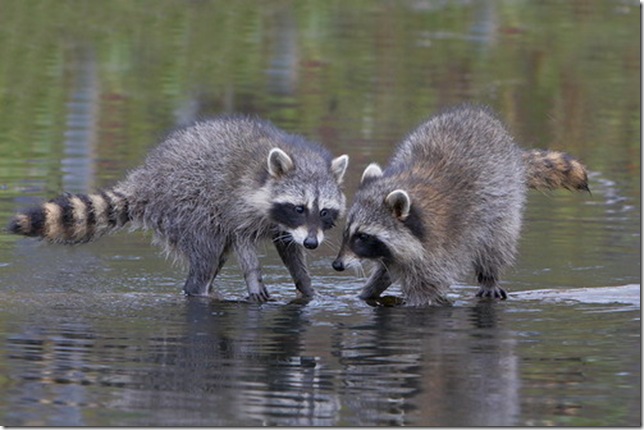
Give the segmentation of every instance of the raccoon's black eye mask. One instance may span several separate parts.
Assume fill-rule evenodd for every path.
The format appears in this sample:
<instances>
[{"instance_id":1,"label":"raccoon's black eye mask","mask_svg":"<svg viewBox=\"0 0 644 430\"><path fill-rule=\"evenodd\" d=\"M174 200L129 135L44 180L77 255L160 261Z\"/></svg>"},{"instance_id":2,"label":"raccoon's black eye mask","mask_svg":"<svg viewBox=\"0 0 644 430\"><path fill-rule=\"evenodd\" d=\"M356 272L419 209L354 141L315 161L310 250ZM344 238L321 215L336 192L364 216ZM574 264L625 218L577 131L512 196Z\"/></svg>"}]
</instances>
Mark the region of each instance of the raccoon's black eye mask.
<instances>
[{"instance_id":1,"label":"raccoon's black eye mask","mask_svg":"<svg viewBox=\"0 0 644 430\"><path fill-rule=\"evenodd\" d=\"M335 209L329 209L323 208L319 213L320 218L323 230L327 230L335 226L335 222L339 215L339 211Z\"/></svg>"},{"instance_id":2,"label":"raccoon's black eye mask","mask_svg":"<svg viewBox=\"0 0 644 430\"><path fill-rule=\"evenodd\" d=\"M296 228L305 224L314 225L319 224L323 230L327 230L331 228L335 225L335 221L339 215L339 210L322 208L319 213L319 221L311 218L310 210L305 205L296 205L289 203L277 203L271 209L271 217L277 222L290 228Z\"/></svg>"},{"instance_id":3,"label":"raccoon's black eye mask","mask_svg":"<svg viewBox=\"0 0 644 430\"><path fill-rule=\"evenodd\" d=\"M279 204L274 204L270 211L271 218L278 223L291 228L296 228L304 224L305 224L307 216L307 210L305 206L286 203L277 203Z\"/></svg>"},{"instance_id":4,"label":"raccoon's black eye mask","mask_svg":"<svg viewBox=\"0 0 644 430\"><path fill-rule=\"evenodd\" d=\"M358 257L363 258L375 259L379 258L390 259L392 256L391 252L385 243L380 240L376 236L361 232L355 232L349 240L349 247Z\"/></svg>"}]
</instances>

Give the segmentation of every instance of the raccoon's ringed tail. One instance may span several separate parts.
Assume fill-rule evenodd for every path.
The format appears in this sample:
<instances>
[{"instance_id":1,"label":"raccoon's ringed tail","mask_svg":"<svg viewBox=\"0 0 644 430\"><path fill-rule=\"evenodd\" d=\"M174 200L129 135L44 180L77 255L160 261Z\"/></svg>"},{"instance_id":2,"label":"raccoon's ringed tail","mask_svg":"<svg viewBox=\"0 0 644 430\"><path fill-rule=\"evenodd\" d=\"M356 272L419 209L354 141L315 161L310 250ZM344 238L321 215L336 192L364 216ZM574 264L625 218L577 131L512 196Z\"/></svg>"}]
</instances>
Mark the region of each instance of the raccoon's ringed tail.
<instances>
[{"instance_id":1,"label":"raccoon's ringed tail","mask_svg":"<svg viewBox=\"0 0 644 430\"><path fill-rule=\"evenodd\" d=\"M96 239L106 233L120 228L130 221L129 204L126 196L114 190L108 190L97 194L64 194L40 205L28 209L16 215L9 224L8 230L13 233L33 237L40 237L54 243L81 243Z\"/></svg>"},{"instance_id":2,"label":"raccoon's ringed tail","mask_svg":"<svg viewBox=\"0 0 644 430\"><path fill-rule=\"evenodd\" d=\"M556 151L540 150L533 150L524 152L523 157L526 168L526 175L527 185L531 188L541 190L553 190L559 188L564 188L573 191L585 191L590 192L588 185L587 171L585 167L580 161L565 153Z\"/></svg>"}]
</instances>

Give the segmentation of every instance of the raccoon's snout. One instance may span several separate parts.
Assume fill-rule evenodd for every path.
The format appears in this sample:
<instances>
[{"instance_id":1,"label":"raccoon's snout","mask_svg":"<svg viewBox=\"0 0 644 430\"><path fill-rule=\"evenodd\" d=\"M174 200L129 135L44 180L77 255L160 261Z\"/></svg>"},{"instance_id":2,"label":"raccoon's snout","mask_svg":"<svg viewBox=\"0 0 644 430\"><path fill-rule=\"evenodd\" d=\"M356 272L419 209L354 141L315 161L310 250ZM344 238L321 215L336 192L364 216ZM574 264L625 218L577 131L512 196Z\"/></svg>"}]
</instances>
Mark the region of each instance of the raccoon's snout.
<instances>
[{"instance_id":1,"label":"raccoon's snout","mask_svg":"<svg viewBox=\"0 0 644 430\"><path fill-rule=\"evenodd\" d=\"M307 249L313 249L317 248L319 244L316 236L309 235L304 239L303 244Z\"/></svg>"},{"instance_id":2,"label":"raccoon's snout","mask_svg":"<svg viewBox=\"0 0 644 430\"><path fill-rule=\"evenodd\" d=\"M340 272L350 268L360 267L360 259L350 250L343 247L335 260L333 261L332 266L335 270Z\"/></svg>"},{"instance_id":3,"label":"raccoon's snout","mask_svg":"<svg viewBox=\"0 0 644 430\"><path fill-rule=\"evenodd\" d=\"M312 250L317 248L324 239L324 236L321 230L314 228L310 228L310 229L305 226L301 226L297 228L288 231L294 241L308 249Z\"/></svg>"},{"instance_id":4,"label":"raccoon's snout","mask_svg":"<svg viewBox=\"0 0 644 430\"><path fill-rule=\"evenodd\" d=\"M341 258L337 258L337 259L333 261L332 266L336 271L343 271L345 270L345 266Z\"/></svg>"}]
</instances>

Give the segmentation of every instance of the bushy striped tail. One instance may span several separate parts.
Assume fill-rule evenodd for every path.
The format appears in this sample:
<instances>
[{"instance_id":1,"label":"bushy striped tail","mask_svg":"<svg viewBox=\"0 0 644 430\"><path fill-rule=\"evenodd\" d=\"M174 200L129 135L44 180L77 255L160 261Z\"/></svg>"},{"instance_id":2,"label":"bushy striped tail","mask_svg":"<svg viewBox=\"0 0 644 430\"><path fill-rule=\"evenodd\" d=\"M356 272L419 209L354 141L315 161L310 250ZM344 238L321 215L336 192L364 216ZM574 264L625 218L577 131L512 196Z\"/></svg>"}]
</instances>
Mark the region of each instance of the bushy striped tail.
<instances>
[{"instance_id":1,"label":"bushy striped tail","mask_svg":"<svg viewBox=\"0 0 644 430\"><path fill-rule=\"evenodd\" d=\"M573 191L585 191L590 192L588 185L587 171L585 167L582 163L566 153L556 151L544 150L533 150L524 152L523 157L526 167L528 187L539 190L551 190L559 188L564 188Z\"/></svg>"},{"instance_id":2,"label":"bushy striped tail","mask_svg":"<svg viewBox=\"0 0 644 430\"><path fill-rule=\"evenodd\" d=\"M96 239L109 232L120 228L130 221L128 198L116 190L107 190L94 194L74 194L66 193L38 206L32 207L20 212L11 219L8 230L13 233L33 237L39 237L51 242L67 244L83 243Z\"/></svg>"}]
</instances>

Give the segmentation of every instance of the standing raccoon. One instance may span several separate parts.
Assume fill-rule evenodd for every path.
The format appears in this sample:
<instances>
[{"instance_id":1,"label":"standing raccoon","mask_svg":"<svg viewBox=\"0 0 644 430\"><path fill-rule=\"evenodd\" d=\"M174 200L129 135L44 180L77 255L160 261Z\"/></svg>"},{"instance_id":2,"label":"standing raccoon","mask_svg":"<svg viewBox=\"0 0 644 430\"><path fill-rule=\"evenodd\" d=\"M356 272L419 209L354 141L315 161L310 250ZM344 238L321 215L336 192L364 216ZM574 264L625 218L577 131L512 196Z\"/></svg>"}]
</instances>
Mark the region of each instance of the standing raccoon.
<instances>
[{"instance_id":1,"label":"standing raccoon","mask_svg":"<svg viewBox=\"0 0 644 430\"><path fill-rule=\"evenodd\" d=\"M341 271L363 259L375 261L375 268L359 296L364 300L376 298L396 280L400 280L407 303L417 305L450 303L445 294L448 287L468 272L473 270L481 287L476 296L503 299L508 296L498 283L502 270L513 263L517 249L527 188L547 190L563 187L572 190L588 190L586 170L580 162L563 153L552 151L522 151L502 124L488 108L465 105L437 114L408 135L395 152L387 167L383 171L375 162L365 169L354 202L349 210L341 249L332 267Z\"/></svg>"},{"instance_id":2,"label":"standing raccoon","mask_svg":"<svg viewBox=\"0 0 644 430\"><path fill-rule=\"evenodd\" d=\"M259 239L272 239L301 296L311 296L313 292L302 246L314 250L323 240L325 231L332 227L345 208L345 198L340 188L349 158L345 155L333 159L326 149L301 137L289 134L262 120L231 116L200 122L172 133L150 153L144 163L112 188L89 195L64 194L39 206L25 210L12 219L8 229L13 233L44 238L50 242L68 244L81 243L96 239L127 224L155 231L155 241L162 244L167 254L188 263L188 277L183 288L186 295L201 296L211 293L213 281L224 264L231 250L235 253L246 282L250 300L262 302L270 298L263 282L257 248Z\"/></svg>"}]
</instances>

